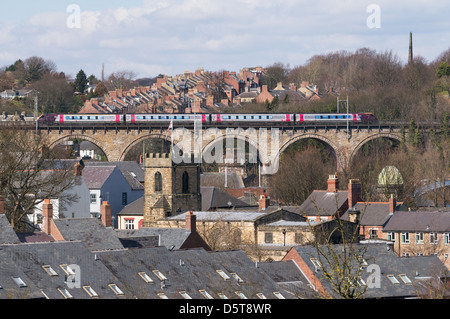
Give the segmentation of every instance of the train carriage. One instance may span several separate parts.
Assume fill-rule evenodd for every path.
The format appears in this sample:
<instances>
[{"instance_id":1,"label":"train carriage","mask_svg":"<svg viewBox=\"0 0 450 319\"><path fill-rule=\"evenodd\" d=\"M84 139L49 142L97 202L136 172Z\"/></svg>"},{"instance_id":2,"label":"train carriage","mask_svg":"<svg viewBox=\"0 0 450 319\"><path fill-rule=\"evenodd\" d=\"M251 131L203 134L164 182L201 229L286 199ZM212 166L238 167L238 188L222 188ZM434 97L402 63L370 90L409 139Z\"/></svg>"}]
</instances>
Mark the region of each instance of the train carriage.
<instances>
[{"instance_id":1,"label":"train carriage","mask_svg":"<svg viewBox=\"0 0 450 319\"><path fill-rule=\"evenodd\" d=\"M221 114L211 114L211 123L231 123L236 122L249 123L262 122L266 123L275 122L294 122L295 117L294 114L230 114L225 113Z\"/></svg>"},{"instance_id":2,"label":"train carriage","mask_svg":"<svg viewBox=\"0 0 450 319\"><path fill-rule=\"evenodd\" d=\"M60 114L56 115L55 122L60 124L67 123L122 123L123 121L124 115L120 114Z\"/></svg>"},{"instance_id":3,"label":"train carriage","mask_svg":"<svg viewBox=\"0 0 450 319\"><path fill-rule=\"evenodd\" d=\"M131 124L136 123L169 123L172 121L175 123L192 123L195 121L200 121L203 123L209 122L210 114L126 114L126 122Z\"/></svg>"}]
</instances>

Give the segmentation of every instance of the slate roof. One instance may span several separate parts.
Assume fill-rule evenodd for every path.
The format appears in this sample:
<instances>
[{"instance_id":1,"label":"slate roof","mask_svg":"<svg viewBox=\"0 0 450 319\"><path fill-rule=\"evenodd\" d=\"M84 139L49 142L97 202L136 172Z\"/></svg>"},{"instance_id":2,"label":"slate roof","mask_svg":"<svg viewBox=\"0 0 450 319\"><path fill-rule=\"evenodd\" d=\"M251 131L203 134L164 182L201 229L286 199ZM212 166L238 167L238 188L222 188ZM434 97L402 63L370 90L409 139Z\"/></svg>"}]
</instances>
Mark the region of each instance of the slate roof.
<instances>
[{"instance_id":1,"label":"slate roof","mask_svg":"<svg viewBox=\"0 0 450 319\"><path fill-rule=\"evenodd\" d=\"M360 224L363 226L383 226L390 219L393 214L389 214L389 203L379 202L381 203L371 203L357 202L352 208L361 212L361 217ZM402 203L398 203L396 207L395 211L399 211L401 209L406 209ZM348 210L340 217L344 220L349 220L348 214L350 214Z\"/></svg>"},{"instance_id":2,"label":"slate roof","mask_svg":"<svg viewBox=\"0 0 450 319\"><path fill-rule=\"evenodd\" d=\"M170 299L183 299L179 292L184 291L195 299L205 299L198 290L205 290L215 299L219 299L218 293L222 293L232 300L238 298L235 291L242 291L248 298L256 298L256 292L262 292L269 298L275 298L272 292L281 290L288 299L288 294L280 289L280 287L263 272L255 267L253 262L242 252L226 252L208 253L204 249L176 250L170 251L163 247L147 248L120 251L102 252L98 254L103 263L126 285L126 290L134 292L136 296L151 299L159 298L158 293L163 293ZM140 277L139 272L145 272L153 282L149 284ZM229 279L225 280L216 272L220 269L228 275ZM167 278L163 281L157 277L154 271L159 271ZM244 282L238 282L230 273L236 273Z\"/></svg>"},{"instance_id":3,"label":"slate roof","mask_svg":"<svg viewBox=\"0 0 450 319\"><path fill-rule=\"evenodd\" d=\"M120 211L118 215L143 215L144 196L141 196L141 197L127 205Z\"/></svg>"},{"instance_id":4,"label":"slate roof","mask_svg":"<svg viewBox=\"0 0 450 319\"><path fill-rule=\"evenodd\" d=\"M135 161L128 161L104 162L90 161L86 161L84 162L86 167L97 166L117 166L122 173L127 172L132 173L133 177L135 177L139 182L143 183L145 180L145 170Z\"/></svg>"},{"instance_id":5,"label":"slate roof","mask_svg":"<svg viewBox=\"0 0 450 319\"><path fill-rule=\"evenodd\" d=\"M213 172L205 172L200 175L200 183L201 187L211 186L219 188L223 188L225 185L225 173ZM232 188L241 188L245 187L242 178L239 174L234 172L230 173L227 173L227 187Z\"/></svg>"},{"instance_id":6,"label":"slate roof","mask_svg":"<svg viewBox=\"0 0 450 319\"><path fill-rule=\"evenodd\" d=\"M314 293L312 289L309 285L308 279L300 272L298 267L293 260L287 261L258 262L257 266L267 273L271 278L287 291L288 291L292 294L301 298L310 298L314 296Z\"/></svg>"},{"instance_id":7,"label":"slate roof","mask_svg":"<svg viewBox=\"0 0 450 319\"><path fill-rule=\"evenodd\" d=\"M128 246L133 245L132 241L134 241L135 245L141 245L141 247L149 247L149 245L154 245L150 247L162 246L173 249L180 249L191 233L191 232L183 228L151 228L141 227L143 228L132 230L116 230L118 236L123 243L126 239Z\"/></svg>"},{"instance_id":8,"label":"slate roof","mask_svg":"<svg viewBox=\"0 0 450 319\"><path fill-rule=\"evenodd\" d=\"M100 220L96 218L65 218L63 219L53 219L56 226L65 240L70 241L78 240L83 242L92 251L110 250L119 249L125 249L114 230L108 227L104 227Z\"/></svg>"},{"instance_id":9,"label":"slate roof","mask_svg":"<svg viewBox=\"0 0 450 319\"><path fill-rule=\"evenodd\" d=\"M237 208L250 206L247 203L235 197L230 195L224 191L216 187L201 187L202 209L203 211L207 211L211 209L213 210L217 208L229 208L233 207Z\"/></svg>"},{"instance_id":10,"label":"slate roof","mask_svg":"<svg viewBox=\"0 0 450 319\"><path fill-rule=\"evenodd\" d=\"M390 249L388 245L382 244L372 244L366 245L361 244L353 246L361 252L361 256L365 259L369 266L372 264L380 267L380 284L379 288L368 288L364 294L364 298L387 298L391 297L400 298L404 298L417 297L416 290L412 284L405 284L399 276L401 274L405 274L412 282L414 279L414 275L407 266L403 263L402 259L396 256L394 252ZM295 249L315 275L321 282L324 287L330 294L335 295L329 282L323 278L323 270L319 269L316 272L316 268L312 263L311 258L316 258L323 261L325 259L318 257L317 249L312 246L308 245L306 246L296 246L292 249ZM338 254L344 249L342 244L329 246ZM388 275L394 275L399 282L397 285L390 282ZM360 276L367 282L368 276L372 273L364 272ZM324 252L329 256L328 248L324 246ZM322 262L322 267L329 268L326 262Z\"/></svg>"},{"instance_id":11,"label":"slate roof","mask_svg":"<svg viewBox=\"0 0 450 319\"><path fill-rule=\"evenodd\" d=\"M348 191L329 192L320 190L316 190L311 193L311 195L299 206L298 210L302 213L309 216L328 216L333 215L345 204L348 199Z\"/></svg>"},{"instance_id":12,"label":"slate roof","mask_svg":"<svg viewBox=\"0 0 450 319\"><path fill-rule=\"evenodd\" d=\"M11 244L18 243L20 242L19 238L15 232L5 214L0 214L0 244Z\"/></svg>"},{"instance_id":13,"label":"slate roof","mask_svg":"<svg viewBox=\"0 0 450 319\"><path fill-rule=\"evenodd\" d=\"M0 249L0 286L2 287L0 290L0 299L42 299L46 297L41 293L39 289L28 276L24 273L22 269L8 253L4 248L3 245ZM18 277L23 280L26 286L22 287L19 287L12 278L14 277Z\"/></svg>"},{"instance_id":14,"label":"slate roof","mask_svg":"<svg viewBox=\"0 0 450 319\"><path fill-rule=\"evenodd\" d=\"M450 232L450 211L443 212L415 211L401 211L399 212L395 212L383 229L384 232L393 231L400 231L413 232L417 231L424 232Z\"/></svg>"},{"instance_id":15,"label":"slate roof","mask_svg":"<svg viewBox=\"0 0 450 319\"><path fill-rule=\"evenodd\" d=\"M243 211L214 211L210 212L198 211L193 212L196 216L197 221L225 221L223 220L230 221L253 221L267 214L267 212ZM168 217L169 220L185 220L185 216L189 212L185 212L174 216Z\"/></svg>"},{"instance_id":16,"label":"slate roof","mask_svg":"<svg viewBox=\"0 0 450 319\"><path fill-rule=\"evenodd\" d=\"M112 173L116 168L115 166L87 166L83 168L82 176L86 183L89 189L100 189Z\"/></svg>"},{"instance_id":17,"label":"slate roof","mask_svg":"<svg viewBox=\"0 0 450 319\"><path fill-rule=\"evenodd\" d=\"M54 243L24 244L2 246L5 252L25 274L30 279L23 279L28 285L31 281L35 285L50 299L64 299L64 296L57 290L66 288L73 297L77 299L92 299L82 287L88 284L97 293L99 298L120 298L107 285L114 283L121 287L122 285L101 262L95 259L95 254L91 253L87 247L81 242L52 242ZM75 265L79 267L79 272L80 288L71 287L71 276L66 274L60 265ZM42 266L50 266L56 274L52 276L48 274Z\"/></svg>"}]
</instances>

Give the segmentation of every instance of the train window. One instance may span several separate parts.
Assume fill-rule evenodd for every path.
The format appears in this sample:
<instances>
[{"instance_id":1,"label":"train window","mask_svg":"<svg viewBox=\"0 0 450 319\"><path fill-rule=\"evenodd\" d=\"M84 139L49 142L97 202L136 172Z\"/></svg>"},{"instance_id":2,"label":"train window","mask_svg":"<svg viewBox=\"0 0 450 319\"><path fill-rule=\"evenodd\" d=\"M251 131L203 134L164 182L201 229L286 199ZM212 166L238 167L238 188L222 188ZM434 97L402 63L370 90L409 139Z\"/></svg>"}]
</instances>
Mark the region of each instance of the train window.
<instances>
[{"instance_id":1,"label":"train window","mask_svg":"<svg viewBox=\"0 0 450 319\"><path fill-rule=\"evenodd\" d=\"M268 119L272 119L273 118L270 114L270 116L268 116Z\"/></svg>"}]
</instances>

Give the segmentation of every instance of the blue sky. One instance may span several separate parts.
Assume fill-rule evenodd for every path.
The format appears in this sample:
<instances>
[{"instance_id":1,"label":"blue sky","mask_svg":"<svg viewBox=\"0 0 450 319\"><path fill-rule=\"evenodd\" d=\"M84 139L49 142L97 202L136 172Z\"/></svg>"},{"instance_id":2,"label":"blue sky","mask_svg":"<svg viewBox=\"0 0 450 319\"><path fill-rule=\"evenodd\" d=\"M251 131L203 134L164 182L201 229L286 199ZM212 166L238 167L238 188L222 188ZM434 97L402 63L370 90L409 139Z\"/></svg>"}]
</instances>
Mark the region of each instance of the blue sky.
<instances>
[{"instance_id":1,"label":"blue sky","mask_svg":"<svg viewBox=\"0 0 450 319\"><path fill-rule=\"evenodd\" d=\"M450 48L450 20L447 15L450 7L447 1L435 1L413 0L408 1L320 0L313 1L293 0L111 0L45 0L41 1L17 0L3 2L0 14L0 66L10 65L16 60L36 55L55 62L59 70L74 77L80 68L99 77L104 62L106 75L117 70L132 70L140 77L155 76L160 73L174 75L200 68L213 71L223 70L238 71L244 67L267 66L277 62L288 64L292 67L305 64L313 55L344 50L352 52L364 46L380 52L393 50L404 64L407 60L409 32L413 32L414 53L431 62L444 51ZM74 11L66 12L70 4L75 4L79 10L79 20L74 20ZM70 27L67 20L81 22L75 26Z\"/></svg>"}]
</instances>

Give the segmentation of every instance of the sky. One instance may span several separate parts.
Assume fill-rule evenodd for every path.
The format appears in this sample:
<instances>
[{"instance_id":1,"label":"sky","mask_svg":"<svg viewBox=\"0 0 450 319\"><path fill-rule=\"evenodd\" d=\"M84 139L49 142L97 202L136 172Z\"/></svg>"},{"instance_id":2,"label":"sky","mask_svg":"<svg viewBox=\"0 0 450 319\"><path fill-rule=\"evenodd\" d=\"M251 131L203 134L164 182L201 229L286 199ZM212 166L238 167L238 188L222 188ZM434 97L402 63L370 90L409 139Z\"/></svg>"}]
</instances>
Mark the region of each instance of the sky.
<instances>
[{"instance_id":1,"label":"sky","mask_svg":"<svg viewBox=\"0 0 450 319\"><path fill-rule=\"evenodd\" d=\"M450 4L447 0L376 1L350 0L190 0L47 0L39 1L17 0L13 1L2 1L0 13L0 67L13 64L16 60L36 56L52 61L57 65L58 71L74 77L80 69L99 78L104 64L105 75L124 70L133 71L139 78L156 76L160 74L175 75L201 68L207 71L229 70L239 72L243 67L269 66L279 61L292 67L306 64L312 56L339 51L353 52L364 47L380 52L391 51L397 55L402 63L407 63L410 31L413 35L414 55L423 57L427 62L432 62L443 52L450 48L450 20L448 16Z\"/></svg>"}]
</instances>

